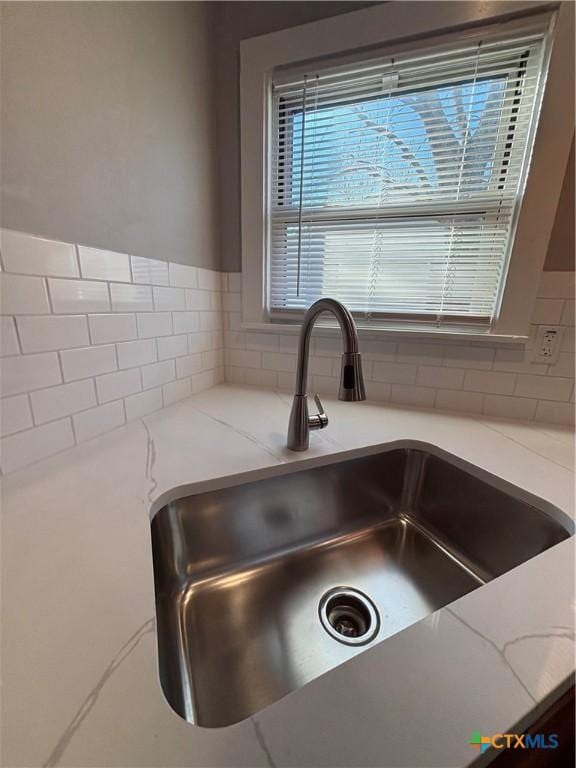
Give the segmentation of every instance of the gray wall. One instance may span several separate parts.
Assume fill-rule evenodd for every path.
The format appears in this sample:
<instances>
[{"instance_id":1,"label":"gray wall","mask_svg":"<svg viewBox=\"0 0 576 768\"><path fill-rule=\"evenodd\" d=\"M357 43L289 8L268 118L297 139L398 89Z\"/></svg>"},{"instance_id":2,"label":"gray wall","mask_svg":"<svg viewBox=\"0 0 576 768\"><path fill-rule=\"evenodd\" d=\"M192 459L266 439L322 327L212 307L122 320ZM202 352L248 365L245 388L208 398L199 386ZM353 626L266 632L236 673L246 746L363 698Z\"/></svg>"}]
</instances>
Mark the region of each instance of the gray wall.
<instances>
[{"instance_id":1,"label":"gray wall","mask_svg":"<svg viewBox=\"0 0 576 768\"><path fill-rule=\"evenodd\" d=\"M573 139L561 193L548 250L544 270L551 270L571 271L575 269L575 164L574 143Z\"/></svg>"},{"instance_id":2,"label":"gray wall","mask_svg":"<svg viewBox=\"0 0 576 768\"><path fill-rule=\"evenodd\" d=\"M1 8L2 168L0 201L3 226L43 236L167 260L209 267L218 267L218 246L216 232L216 154L212 80L212 8L204 3L152 2L3 2Z\"/></svg>"},{"instance_id":3,"label":"gray wall","mask_svg":"<svg viewBox=\"0 0 576 768\"><path fill-rule=\"evenodd\" d=\"M217 52L217 88L219 179L219 199L221 262L225 271L241 271L240 170L239 55L241 40L291 27L377 4L373 2L232 2L214 3Z\"/></svg>"}]
</instances>

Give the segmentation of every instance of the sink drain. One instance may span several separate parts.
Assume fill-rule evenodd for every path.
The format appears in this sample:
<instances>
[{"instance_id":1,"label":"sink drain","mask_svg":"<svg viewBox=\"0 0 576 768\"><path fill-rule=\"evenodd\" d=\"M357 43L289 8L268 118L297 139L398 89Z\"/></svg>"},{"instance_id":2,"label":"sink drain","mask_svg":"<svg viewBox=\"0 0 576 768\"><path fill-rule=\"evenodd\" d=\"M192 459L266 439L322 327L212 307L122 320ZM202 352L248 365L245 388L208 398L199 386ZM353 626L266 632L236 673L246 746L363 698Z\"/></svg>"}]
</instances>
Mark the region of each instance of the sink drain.
<instances>
[{"instance_id":1,"label":"sink drain","mask_svg":"<svg viewBox=\"0 0 576 768\"><path fill-rule=\"evenodd\" d=\"M347 587L337 587L326 593L320 601L319 610L320 619L325 630L335 639L342 643L350 645L364 645L374 638L378 631L380 622L377 610L371 600L359 590Z\"/></svg>"}]
</instances>

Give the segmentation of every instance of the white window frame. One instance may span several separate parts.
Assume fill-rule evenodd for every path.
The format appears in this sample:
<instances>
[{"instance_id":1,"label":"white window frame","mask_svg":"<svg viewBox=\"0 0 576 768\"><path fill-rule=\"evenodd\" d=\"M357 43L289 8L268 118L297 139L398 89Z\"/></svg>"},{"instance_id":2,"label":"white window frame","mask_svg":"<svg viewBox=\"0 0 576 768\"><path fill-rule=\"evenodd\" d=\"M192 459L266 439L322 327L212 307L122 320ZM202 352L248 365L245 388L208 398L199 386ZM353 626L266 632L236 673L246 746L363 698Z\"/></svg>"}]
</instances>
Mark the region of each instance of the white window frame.
<instances>
[{"instance_id":1,"label":"white window frame","mask_svg":"<svg viewBox=\"0 0 576 768\"><path fill-rule=\"evenodd\" d=\"M360 335L376 337L384 335L466 337L472 340L521 341L528 338L532 313L560 194L574 128L574 82L573 61L574 7L571 2L552 3L506 1L496 3L470 2L397 2L384 4L241 42L241 107L242 303L242 328L275 332L297 330L299 325L272 322L267 312L268 188L270 129L270 85L273 70L280 66L293 66L306 60L369 48L403 44L414 45L413 40L428 37L466 35L466 29L499 23L522 24L522 17L539 12L554 13L554 40L549 49L548 73L529 171L514 232L514 242L497 318L486 331L448 328L414 328L408 323L384 323L377 328L360 329Z\"/></svg>"}]
</instances>

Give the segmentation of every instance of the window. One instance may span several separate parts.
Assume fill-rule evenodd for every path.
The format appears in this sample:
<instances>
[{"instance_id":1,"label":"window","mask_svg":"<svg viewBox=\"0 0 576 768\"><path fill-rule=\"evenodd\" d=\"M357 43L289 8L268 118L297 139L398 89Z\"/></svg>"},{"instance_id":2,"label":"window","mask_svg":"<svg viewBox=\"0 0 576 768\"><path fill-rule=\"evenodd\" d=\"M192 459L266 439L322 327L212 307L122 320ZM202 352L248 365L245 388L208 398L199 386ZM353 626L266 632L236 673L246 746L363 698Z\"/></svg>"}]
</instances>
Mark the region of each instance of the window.
<instances>
[{"instance_id":1,"label":"window","mask_svg":"<svg viewBox=\"0 0 576 768\"><path fill-rule=\"evenodd\" d=\"M457 46L433 48L396 56L299 71L279 70L272 75L268 265L268 304L271 318L284 319L296 316L322 295L329 295L344 302L356 315L370 321L410 322L417 324L490 326L498 314L516 220L534 133L544 52L544 31L496 40L477 37Z\"/></svg>"}]
</instances>

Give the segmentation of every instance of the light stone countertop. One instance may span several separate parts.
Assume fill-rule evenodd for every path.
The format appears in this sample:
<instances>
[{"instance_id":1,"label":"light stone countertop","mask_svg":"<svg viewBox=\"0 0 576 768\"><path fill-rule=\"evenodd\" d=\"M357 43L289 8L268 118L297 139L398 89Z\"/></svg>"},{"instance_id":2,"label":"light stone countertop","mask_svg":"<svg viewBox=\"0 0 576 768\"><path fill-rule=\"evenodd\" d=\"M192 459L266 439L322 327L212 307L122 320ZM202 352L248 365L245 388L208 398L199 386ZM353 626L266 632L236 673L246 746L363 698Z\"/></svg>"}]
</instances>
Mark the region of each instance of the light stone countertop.
<instances>
[{"instance_id":1,"label":"light stone countertop","mask_svg":"<svg viewBox=\"0 0 576 768\"><path fill-rule=\"evenodd\" d=\"M193 768L384 766L398 768L466 766L478 755L468 742L473 731L504 732L533 711L549 705L552 692L562 690L574 668L574 539L564 542L347 662L242 723L223 729L202 729L183 722L164 700L157 674L154 597L149 516L153 501L173 487L401 439L429 442L533 493L574 516L573 434L566 429L380 405L326 402L332 424L324 433L314 433L307 454L293 454L284 449L290 395L222 385L5 478L2 490L2 743L4 766L186 766Z\"/></svg>"}]
</instances>

